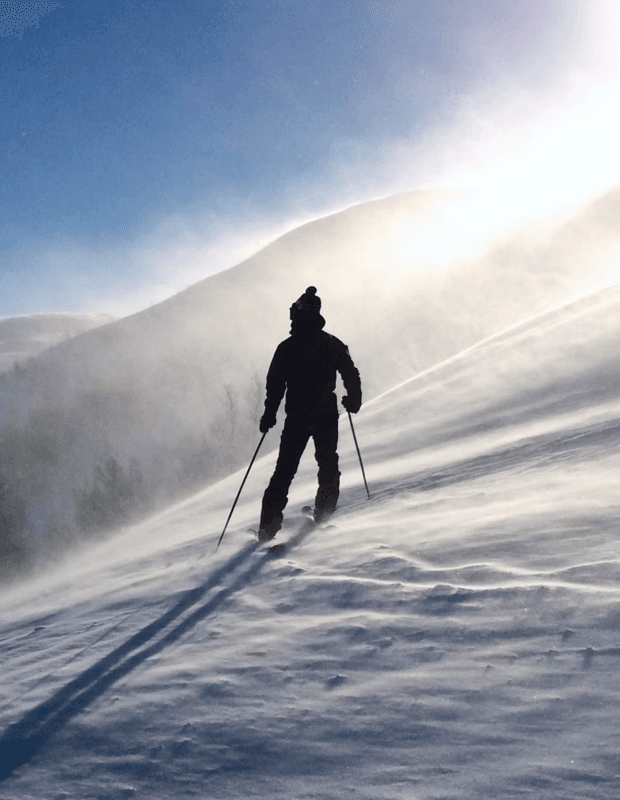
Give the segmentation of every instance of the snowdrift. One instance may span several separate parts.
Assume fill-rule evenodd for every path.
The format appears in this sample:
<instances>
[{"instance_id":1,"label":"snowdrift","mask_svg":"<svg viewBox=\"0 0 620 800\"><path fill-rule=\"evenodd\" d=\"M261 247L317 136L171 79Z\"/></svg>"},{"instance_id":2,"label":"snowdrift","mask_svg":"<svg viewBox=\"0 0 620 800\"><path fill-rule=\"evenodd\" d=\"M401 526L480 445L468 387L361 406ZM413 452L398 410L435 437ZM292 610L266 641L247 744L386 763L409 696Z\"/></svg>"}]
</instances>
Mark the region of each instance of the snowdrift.
<instances>
[{"instance_id":1,"label":"snowdrift","mask_svg":"<svg viewBox=\"0 0 620 800\"><path fill-rule=\"evenodd\" d=\"M296 481L282 538L289 546L278 559L255 547L244 528L256 521L261 495L273 465L273 455L257 462L220 551L213 550L241 477L239 473L153 518L0 595L0 640L4 678L0 691L0 777L6 798L43 797L51 790L67 798L153 797L369 798L515 798L527 796L615 800L620 789L617 748L617 661L620 645L617 473L620 467L618 357L620 287L613 286L490 338L367 403L355 420L373 497L366 501L353 446L343 423L341 447L344 490L334 528L314 529L299 516L299 507L313 498L315 469L309 452Z\"/></svg>"}]
</instances>

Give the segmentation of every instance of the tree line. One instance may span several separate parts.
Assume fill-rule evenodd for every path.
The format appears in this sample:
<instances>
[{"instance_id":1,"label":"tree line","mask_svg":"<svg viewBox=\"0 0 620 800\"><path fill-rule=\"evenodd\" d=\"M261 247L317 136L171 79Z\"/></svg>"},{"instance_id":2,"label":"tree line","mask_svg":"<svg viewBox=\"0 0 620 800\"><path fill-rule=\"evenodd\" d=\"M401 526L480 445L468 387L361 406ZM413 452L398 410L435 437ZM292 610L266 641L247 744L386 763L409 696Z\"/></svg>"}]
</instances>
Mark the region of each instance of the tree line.
<instances>
[{"instance_id":1,"label":"tree line","mask_svg":"<svg viewBox=\"0 0 620 800\"><path fill-rule=\"evenodd\" d=\"M121 443L110 434L110 428L97 429L97 418L122 412L119 398L100 391L69 408L41 409L29 414L21 424L11 419L0 433L0 574L22 568L67 548L79 538L101 536L215 482L244 465L255 447L263 404L264 383L255 372L243 386L223 385L218 394L210 398L208 421L200 430L180 431L178 440L158 442L157 429L140 428L133 439Z\"/></svg>"}]
</instances>

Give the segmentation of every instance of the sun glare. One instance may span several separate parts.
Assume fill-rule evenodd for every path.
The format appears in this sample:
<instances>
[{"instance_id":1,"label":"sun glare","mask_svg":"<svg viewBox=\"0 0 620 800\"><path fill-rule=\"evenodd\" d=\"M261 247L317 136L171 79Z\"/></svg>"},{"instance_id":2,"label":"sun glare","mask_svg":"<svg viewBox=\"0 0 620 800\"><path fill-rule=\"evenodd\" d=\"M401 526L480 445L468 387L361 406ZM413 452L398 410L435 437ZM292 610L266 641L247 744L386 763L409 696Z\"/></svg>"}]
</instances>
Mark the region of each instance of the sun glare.
<instances>
[{"instance_id":1,"label":"sun glare","mask_svg":"<svg viewBox=\"0 0 620 800\"><path fill-rule=\"evenodd\" d=\"M475 202L461 203L449 209L451 237L443 236L440 224L424 231L404 230L394 238L394 251L402 261L410 261L412 253L438 265L475 252L486 243L527 224L560 222L620 182L620 83L619 78L620 6L615 2L595 2L588 13L577 13L572 22L580 31L571 68L550 87L537 92L519 87L490 88L457 101L450 122L442 129L430 130L425 141L402 145L395 158L405 173L412 163L418 176L428 185L451 188L475 195Z\"/></svg>"}]
</instances>

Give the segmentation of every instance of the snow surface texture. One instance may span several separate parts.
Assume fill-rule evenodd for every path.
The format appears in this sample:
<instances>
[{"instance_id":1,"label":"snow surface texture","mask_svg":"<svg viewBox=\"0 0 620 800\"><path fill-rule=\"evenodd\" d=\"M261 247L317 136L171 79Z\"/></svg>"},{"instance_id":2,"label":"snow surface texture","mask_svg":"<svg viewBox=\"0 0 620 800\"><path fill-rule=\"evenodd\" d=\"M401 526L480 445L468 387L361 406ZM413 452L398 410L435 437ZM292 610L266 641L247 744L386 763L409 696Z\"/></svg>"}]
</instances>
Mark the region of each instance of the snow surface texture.
<instances>
[{"instance_id":1,"label":"snow surface texture","mask_svg":"<svg viewBox=\"0 0 620 800\"><path fill-rule=\"evenodd\" d=\"M2 798L326 798L544 798L616 800L620 793L617 702L620 637L617 474L620 467L619 288L608 289L495 336L367 403L355 419L372 495L367 501L346 419L341 424L342 503L333 529L315 529L298 511L315 493L315 468L309 451L295 482L281 541L289 541L284 555L276 558L256 547L245 531L257 519L260 497L273 466L273 454L256 462L220 550L213 551L243 474L236 474L181 504L0 595L2 671L0 694L0 753Z\"/></svg>"}]
</instances>

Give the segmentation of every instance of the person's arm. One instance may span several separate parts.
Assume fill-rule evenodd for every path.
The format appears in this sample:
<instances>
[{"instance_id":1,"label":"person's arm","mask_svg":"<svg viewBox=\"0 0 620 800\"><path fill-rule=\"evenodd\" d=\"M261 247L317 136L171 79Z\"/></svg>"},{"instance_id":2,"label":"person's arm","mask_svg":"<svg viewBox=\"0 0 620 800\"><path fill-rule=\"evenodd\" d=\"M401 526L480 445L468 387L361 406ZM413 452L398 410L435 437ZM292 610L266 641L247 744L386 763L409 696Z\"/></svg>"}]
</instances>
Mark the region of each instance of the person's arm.
<instances>
[{"instance_id":1,"label":"person's arm","mask_svg":"<svg viewBox=\"0 0 620 800\"><path fill-rule=\"evenodd\" d=\"M265 410L260 422L259 428L262 433L267 431L276 424L276 415L286 389L287 377L287 361L284 341L277 348L268 371L266 382L266 389Z\"/></svg>"},{"instance_id":2,"label":"person's arm","mask_svg":"<svg viewBox=\"0 0 620 800\"><path fill-rule=\"evenodd\" d=\"M357 413L361 407L362 397L361 382L359 372L355 366L348 349L343 343L339 361L338 370L342 378L347 395L341 399L344 408L352 413Z\"/></svg>"}]
</instances>

